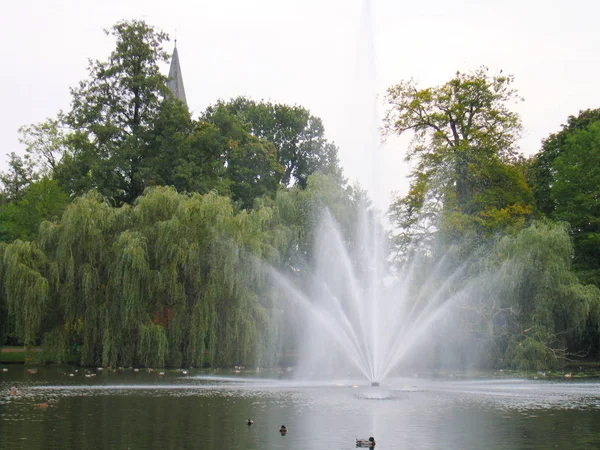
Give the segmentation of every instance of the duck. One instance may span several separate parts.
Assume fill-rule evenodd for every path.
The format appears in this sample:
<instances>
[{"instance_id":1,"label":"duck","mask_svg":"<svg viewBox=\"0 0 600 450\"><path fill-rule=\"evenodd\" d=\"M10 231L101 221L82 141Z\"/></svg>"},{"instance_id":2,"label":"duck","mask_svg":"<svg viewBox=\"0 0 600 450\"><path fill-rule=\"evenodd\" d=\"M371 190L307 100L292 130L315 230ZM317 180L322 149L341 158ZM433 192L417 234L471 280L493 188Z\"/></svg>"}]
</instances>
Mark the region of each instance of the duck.
<instances>
[{"instance_id":1,"label":"duck","mask_svg":"<svg viewBox=\"0 0 600 450\"><path fill-rule=\"evenodd\" d=\"M44 403L37 404L35 405L36 407L41 409L45 409L49 407L49 403L48 402L44 402Z\"/></svg>"},{"instance_id":2,"label":"duck","mask_svg":"<svg viewBox=\"0 0 600 450\"><path fill-rule=\"evenodd\" d=\"M16 387L12 387L10 391L10 393L12 396L16 396L18 394L17 389Z\"/></svg>"},{"instance_id":3,"label":"duck","mask_svg":"<svg viewBox=\"0 0 600 450\"><path fill-rule=\"evenodd\" d=\"M288 430L286 426L285 425L281 425L280 430L279 428L279 432L283 434L287 433Z\"/></svg>"},{"instance_id":4,"label":"duck","mask_svg":"<svg viewBox=\"0 0 600 450\"><path fill-rule=\"evenodd\" d=\"M366 447L371 448L375 447L376 443L374 438L372 437L367 438L369 439L356 439L356 447Z\"/></svg>"},{"instance_id":5,"label":"duck","mask_svg":"<svg viewBox=\"0 0 600 450\"><path fill-rule=\"evenodd\" d=\"M248 420L247 418L246 424L249 426L253 424L254 422L253 420L249 418Z\"/></svg>"}]
</instances>

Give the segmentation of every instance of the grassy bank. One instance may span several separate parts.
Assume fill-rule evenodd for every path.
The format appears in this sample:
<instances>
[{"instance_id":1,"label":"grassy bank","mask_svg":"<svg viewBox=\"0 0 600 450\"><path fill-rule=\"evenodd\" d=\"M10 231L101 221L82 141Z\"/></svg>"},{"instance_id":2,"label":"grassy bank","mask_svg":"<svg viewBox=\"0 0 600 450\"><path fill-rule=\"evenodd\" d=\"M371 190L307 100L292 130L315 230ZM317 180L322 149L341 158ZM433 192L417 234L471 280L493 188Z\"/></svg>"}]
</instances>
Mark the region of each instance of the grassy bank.
<instances>
[{"instance_id":1,"label":"grassy bank","mask_svg":"<svg viewBox=\"0 0 600 450\"><path fill-rule=\"evenodd\" d=\"M0 363L25 363L31 361L37 361L37 356L41 349L38 347L33 347L27 352L24 347L18 346L6 346L0 348Z\"/></svg>"}]
</instances>

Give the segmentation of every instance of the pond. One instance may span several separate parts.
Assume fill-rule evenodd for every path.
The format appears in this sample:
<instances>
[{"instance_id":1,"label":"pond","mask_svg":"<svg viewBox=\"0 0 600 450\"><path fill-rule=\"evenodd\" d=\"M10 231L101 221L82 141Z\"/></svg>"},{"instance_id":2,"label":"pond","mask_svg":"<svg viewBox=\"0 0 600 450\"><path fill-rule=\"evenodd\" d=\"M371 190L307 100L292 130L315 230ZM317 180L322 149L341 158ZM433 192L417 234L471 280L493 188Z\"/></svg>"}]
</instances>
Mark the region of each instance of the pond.
<instances>
[{"instance_id":1,"label":"pond","mask_svg":"<svg viewBox=\"0 0 600 450\"><path fill-rule=\"evenodd\" d=\"M377 449L457 449L600 449L600 383L570 380L552 381L511 379L485 380L429 380L417 377L387 379L378 388L361 381L333 381L325 383L309 383L240 374L168 371L164 373L127 369L114 372L59 366L42 366L33 374L22 366L13 365L0 368L0 448L21 449L148 449L152 448L169 449L354 449L356 438L376 437ZM289 430L284 436L278 432L283 423ZM17 395L10 395L11 386L17 387ZM250 427L245 422L249 417L255 421Z\"/></svg>"}]
</instances>

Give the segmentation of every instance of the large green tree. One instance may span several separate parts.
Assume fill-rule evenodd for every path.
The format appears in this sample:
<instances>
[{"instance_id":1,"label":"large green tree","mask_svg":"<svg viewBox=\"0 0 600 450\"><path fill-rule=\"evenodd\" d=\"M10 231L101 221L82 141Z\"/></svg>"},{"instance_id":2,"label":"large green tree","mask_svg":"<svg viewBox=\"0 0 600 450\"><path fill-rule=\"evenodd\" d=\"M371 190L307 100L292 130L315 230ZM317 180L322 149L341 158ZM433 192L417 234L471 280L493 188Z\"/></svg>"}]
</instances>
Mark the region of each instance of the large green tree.
<instances>
[{"instance_id":1,"label":"large green tree","mask_svg":"<svg viewBox=\"0 0 600 450\"><path fill-rule=\"evenodd\" d=\"M218 107L213 109L209 108L210 113L205 114L206 125L214 125L219 131L219 147L223 153L225 181L233 198L242 208L247 209L252 207L255 199L264 196L274 197L278 187L278 182L283 172L283 168L277 161L277 151L273 144L266 140L250 134L247 129L238 117L230 113L226 108Z\"/></svg>"},{"instance_id":2,"label":"large green tree","mask_svg":"<svg viewBox=\"0 0 600 450\"><path fill-rule=\"evenodd\" d=\"M571 116L560 132L551 135L543 142L542 150L531 160L530 177L539 211L552 219L564 221L570 224L575 246L574 266L582 279L600 286L600 109L582 111L578 117Z\"/></svg>"},{"instance_id":3,"label":"large green tree","mask_svg":"<svg viewBox=\"0 0 600 450\"><path fill-rule=\"evenodd\" d=\"M149 185L162 185L173 186L180 192L198 192L204 194L214 190L224 194L229 193L229 185L226 179L225 170L226 166L227 140L218 127L204 122L191 120L187 111L179 102L166 102L161 105L160 112L155 122L150 145L158 149L155 155L144 168L144 177Z\"/></svg>"},{"instance_id":4,"label":"large green tree","mask_svg":"<svg viewBox=\"0 0 600 450\"><path fill-rule=\"evenodd\" d=\"M534 189L536 204L537 209L548 217L553 214L555 207L551 194L551 190L554 180L554 160L563 153L568 140L573 133L580 130L584 130L592 124L600 120L600 109L589 109L580 112L577 116L569 116L566 124L563 126L561 131L552 134L542 142L542 149L532 158L528 172L529 179Z\"/></svg>"},{"instance_id":5,"label":"large green tree","mask_svg":"<svg viewBox=\"0 0 600 450\"><path fill-rule=\"evenodd\" d=\"M276 149L277 162L283 167L283 171L278 175L278 181L285 186L297 184L304 188L310 174L317 172L337 177L341 183L343 179L337 153L337 147L326 139L324 127L321 119L312 115L308 110L302 107L268 102L256 102L244 97L239 97L228 102L220 102L208 108L204 115L205 120L212 121L215 114L220 110L225 110L238 118L248 132L257 137L272 143Z\"/></svg>"},{"instance_id":6,"label":"large green tree","mask_svg":"<svg viewBox=\"0 0 600 450\"><path fill-rule=\"evenodd\" d=\"M388 109L384 122L384 132L388 135L412 132L415 139L405 159L415 163L409 193L396 201L392 208L392 216L404 232L399 238L403 244L416 237L431 237L432 230L440 226L441 213L448 217L459 215L459 223L466 219L472 222L481 222L487 230L494 221L510 227L512 222L521 223L529 213L530 194L524 181L523 171L516 157L516 143L522 128L518 114L510 110L509 105L521 100L512 86L513 76L493 75L484 67L470 73L457 73L455 77L443 85L429 88L418 88L412 80L390 87L387 93Z\"/></svg>"},{"instance_id":7,"label":"large green tree","mask_svg":"<svg viewBox=\"0 0 600 450\"><path fill-rule=\"evenodd\" d=\"M132 203L143 191L152 175L149 171L160 149L153 144L154 127L160 114L165 102L178 102L168 93L167 78L161 74L159 64L167 61L168 56L163 50L163 43L168 39L167 35L140 21L120 22L105 32L116 38L116 47L107 60L91 62L89 68L89 78L80 82L72 91L72 108L65 116L65 122L71 130L68 136L69 153L61 168L62 181L70 186L75 193L81 193L93 188L99 189L102 194L113 198L119 203Z\"/></svg>"}]
</instances>

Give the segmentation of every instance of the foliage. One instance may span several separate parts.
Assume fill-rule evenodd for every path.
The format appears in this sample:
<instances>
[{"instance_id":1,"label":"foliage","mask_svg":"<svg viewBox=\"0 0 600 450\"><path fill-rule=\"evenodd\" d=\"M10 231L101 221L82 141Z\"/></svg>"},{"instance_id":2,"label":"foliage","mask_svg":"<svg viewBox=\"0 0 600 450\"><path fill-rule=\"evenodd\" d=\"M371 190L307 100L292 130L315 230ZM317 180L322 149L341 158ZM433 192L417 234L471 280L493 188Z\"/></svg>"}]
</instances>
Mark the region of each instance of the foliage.
<instances>
[{"instance_id":1,"label":"foliage","mask_svg":"<svg viewBox=\"0 0 600 450\"><path fill-rule=\"evenodd\" d=\"M10 153L7 172L0 173L0 181L2 184L2 194L4 202L17 201L22 198L27 187L38 178L33 165L29 159L20 157L14 153Z\"/></svg>"},{"instance_id":2,"label":"foliage","mask_svg":"<svg viewBox=\"0 0 600 450\"><path fill-rule=\"evenodd\" d=\"M478 306L473 306L494 351L495 358L504 358L507 365L518 368L550 368L564 363L566 357L581 354L582 350L578 344L586 331L591 316L600 307L600 291L595 286L582 284L571 270L573 248L566 225L549 222L535 222L515 236L505 236L499 239L483 265L482 282L477 283L474 298L478 299Z\"/></svg>"},{"instance_id":3,"label":"foliage","mask_svg":"<svg viewBox=\"0 0 600 450\"><path fill-rule=\"evenodd\" d=\"M567 123L559 133L553 134L544 141L542 149L532 160L530 174L539 210L552 219L569 222L575 246L575 268L582 279L600 286L600 204L597 199L600 194L600 176L597 169L600 165L600 110L588 110L580 113L579 117L570 117Z\"/></svg>"},{"instance_id":4,"label":"foliage","mask_svg":"<svg viewBox=\"0 0 600 450\"><path fill-rule=\"evenodd\" d=\"M228 102L220 102L208 108L204 115L205 120L212 122L216 114L224 111L237 117L246 130L254 136L272 143L276 149L277 163L284 169L278 175L278 181L286 187L296 183L305 189L310 174L317 172L336 177L343 182L337 154L337 147L324 138L324 127L321 119L312 115L304 107L266 102L257 102L243 97L239 97Z\"/></svg>"},{"instance_id":5,"label":"foliage","mask_svg":"<svg viewBox=\"0 0 600 450\"><path fill-rule=\"evenodd\" d=\"M2 273L4 295L6 299L8 315L14 317L15 333L20 336L25 346L31 346L35 344L49 302L49 298L52 286L48 278L49 262L44 254L35 243L16 241L12 244L7 246L4 251L2 264L3 268Z\"/></svg>"},{"instance_id":6,"label":"foliage","mask_svg":"<svg viewBox=\"0 0 600 450\"><path fill-rule=\"evenodd\" d=\"M563 153L568 140L573 133L586 129L593 123L600 121L600 109L591 110L580 111L579 116L569 116L567 121L560 132L552 134L542 142L542 150L536 154L530 163L528 173L528 177L533 188L537 207L542 213L549 217L553 214L555 207L551 194L551 188L553 184L555 171L554 164L555 159Z\"/></svg>"},{"instance_id":7,"label":"foliage","mask_svg":"<svg viewBox=\"0 0 600 450\"><path fill-rule=\"evenodd\" d=\"M204 122L192 121L186 107L179 102L166 101L162 103L150 137L150 147L158 150L143 170L143 177L148 185L174 186L179 192L198 192L204 194L214 190L224 194L229 193L229 184L225 177L226 155L228 147L228 140L220 131L218 127Z\"/></svg>"},{"instance_id":8,"label":"foliage","mask_svg":"<svg viewBox=\"0 0 600 450\"><path fill-rule=\"evenodd\" d=\"M297 268L305 265L312 260L312 253L315 244L314 239L324 215L330 213L340 227L343 236L347 239L347 243L351 244L352 234L359 217L359 209L361 205L369 208L370 202L365 191L359 186L344 186L339 184L336 177L316 173L308 177L306 189L296 186L288 191L280 191L276 198L276 207L282 223L292 231L293 240L289 248L291 253L287 256L295 260L287 262L289 266Z\"/></svg>"},{"instance_id":9,"label":"foliage","mask_svg":"<svg viewBox=\"0 0 600 450\"><path fill-rule=\"evenodd\" d=\"M55 180L44 177L38 181L33 182L26 187L19 200L11 202L0 208L0 239L9 242L16 239L27 240L33 240L37 235L40 224L45 220L55 220L62 215L63 210L70 201L68 196Z\"/></svg>"},{"instance_id":10,"label":"foliage","mask_svg":"<svg viewBox=\"0 0 600 450\"><path fill-rule=\"evenodd\" d=\"M387 135L404 133L410 131L414 133L413 145L406 157L408 161L416 160L410 190L405 197L397 199L390 209L391 217L401 230L397 240L399 246L404 247L411 241L431 242L433 232L441 225L446 228L446 235L464 235L465 225L474 236L488 235L507 229L520 229L529 213L531 194L524 180L523 172L515 155L515 144L521 130L521 123L517 114L509 110L508 104L520 100L512 85L514 77L501 75L490 76L486 67L471 73L457 73L455 78L439 87L418 89L413 81L403 82L388 89L387 97L389 108L384 121L384 130Z\"/></svg>"},{"instance_id":11,"label":"foliage","mask_svg":"<svg viewBox=\"0 0 600 450\"><path fill-rule=\"evenodd\" d=\"M269 330L273 301L264 291L264 274L254 258L278 264L279 253L284 253L290 236L280 224L272 208L262 206L250 212L236 212L230 199L211 194L178 195L173 188L152 188L131 207L114 208L95 192L79 198L67 208L59 223L44 222L39 235L39 244L18 241L7 246L2 266L3 292L7 300L8 314L16 318L16 332L29 346L43 339L44 354L59 361L65 360L73 343L80 344L80 363L111 366L138 364L149 366L175 365L200 366L204 364L223 365L232 363L255 364L259 356L273 359Z\"/></svg>"},{"instance_id":12,"label":"foliage","mask_svg":"<svg viewBox=\"0 0 600 450\"><path fill-rule=\"evenodd\" d=\"M520 134L521 126L518 115L508 109L507 104L519 100L515 90L511 87L513 76L489 76L485 67L470 74L457 73L455 78L439 87L418 90L413 81L403 82L388 89L387 98L390 107L385 118L384 129L387 134L401 134L407 131L414 131L414 146L407 156L407 160L418 159L417 171L428 175L429 179L441 174L444 182L451 182L454 187L458 204L464 207L469 200L477 181L472 164L478 165L499 159L507 160L514 155L515 143Z\"/></svg>"},{"instance_id":13,"label":"foliage","mask_svg":"<svg viewBox=\"0 0 600 450\"><path fill-rule=\"evenodd\" d=\"M284 169L277 163L277 151L271 143L248 133L240 119L230 113L224 107L218 107L214 109L209 108L206 120L215 125L220 133L225 163L225 174L233 199L240 204L242 208L247 209L252 207L254 199L266 195L272 197L276 194L278 181Z\"/></svg>"},{"instance_id":14,"label":"foliage","mask_svg":"<svg viewBox=\"0 0 600 450\"><path fill-rule=\"evenodd\" d=\"M26 156L25 157L38 172L43 175L48 175L52 173L56 170L60 163L65 150L65 136L62 128L64 121L63 113L59 113L57 118L53 119L48 119L44 122L19 128L19 132L21 136L19 140L21 144L25 145Z\"/></svg>"},{"instance_id":15,"label":"foliage","mask_svg":"<svg viewBox=\"0 0 600 450\"><path fill-rule=\"evenodd\" d=\"M159 64L167 61L168 56L161 47L168 36L141 21L134 20L129 22L119 22L106 32L116 38L116 47L107 60L91 62L89 68L90 78L82 81L72 91L72 107L63 120L71 130L67 137L68 151L56 173L72 192L79 194L96 187L102 194L116 199L118 203L131 203L141 194L148 183L146 170L159 149L150 145L153 128L164 102L174 102L166 86L167 78L161 74Z\"/></svg>"}]
</instances>

